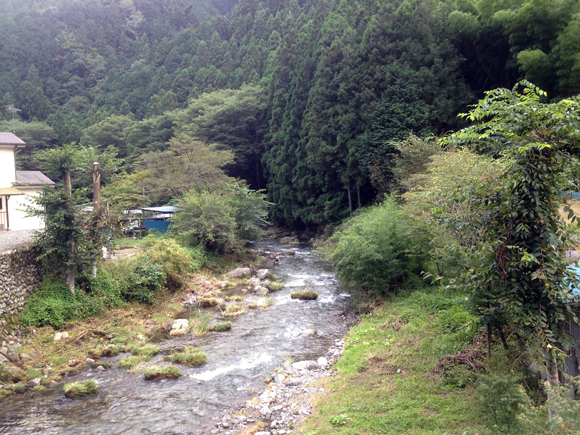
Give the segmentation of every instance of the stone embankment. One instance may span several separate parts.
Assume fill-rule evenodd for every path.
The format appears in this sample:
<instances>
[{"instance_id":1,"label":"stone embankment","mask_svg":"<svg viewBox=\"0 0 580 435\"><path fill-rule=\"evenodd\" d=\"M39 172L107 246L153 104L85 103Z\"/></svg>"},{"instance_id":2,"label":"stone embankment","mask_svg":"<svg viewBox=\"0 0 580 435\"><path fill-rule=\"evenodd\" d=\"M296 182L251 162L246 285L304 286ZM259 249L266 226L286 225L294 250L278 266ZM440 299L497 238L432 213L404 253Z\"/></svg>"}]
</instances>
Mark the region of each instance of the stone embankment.
<instances>
[{"instance_id":1,"label":"stone embankment","mask_svg":"<svg viewBox=\"0 0 580 435\"><path fill-rule=\"evenodd\" d=\"M292 434L300 422L312 412L312 405L313 395L324 391L323 387L312 387L313 382L326 377L334 376L337 372L332 368L344 352L345 339L337 340L324 356L319 358L315 361L303 361L292 363L285 363L273 377L272 381L261 394L253 397L236 410L214 417L215 424L210 431L211 434L228 435L240 434L258 422L262 422L263 428L254 435L277 435Z\"/></svg>"},{"instance_id":2,"label":"stone embankment","mask_svg":"<svg viewBox=\"0 0 580 435\"><path fill-rule=\"evenodd\" d=\"M16 338L16 332L19 327L19 316L25 307L27 298L38 289L41 279L36 260L36 254L31 247L26 247L0 253L0 339L12 340Z\"/></svg>"}]
</instances>

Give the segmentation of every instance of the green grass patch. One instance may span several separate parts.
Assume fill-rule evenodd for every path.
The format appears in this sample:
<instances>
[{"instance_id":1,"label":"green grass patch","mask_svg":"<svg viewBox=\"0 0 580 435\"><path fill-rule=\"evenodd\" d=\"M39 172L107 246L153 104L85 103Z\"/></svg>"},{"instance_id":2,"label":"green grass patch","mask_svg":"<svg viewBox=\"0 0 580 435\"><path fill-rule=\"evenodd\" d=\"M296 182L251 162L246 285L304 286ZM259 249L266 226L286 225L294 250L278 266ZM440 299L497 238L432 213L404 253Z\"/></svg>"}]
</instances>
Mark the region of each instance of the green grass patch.
<instances>
[{"instance_id":1,"label":"green grass patch","mask_svg":"<svg viewBox=\"0 0 580 435\"><path fill-rule=\"evenodd\" d=\"M177 367L173 366L160 367L156 366L152 366L145 371L144 376L146 380L170 379L174 379L183 376L181 372Z\"/></svg>"},{"instance_id":2,"label":"green grass patch","mask_svg":"<svg viewBox=\"0 0 580 435\"><path fill-rule=\"evenodd\" d=\"M271 291L278 291L284 288L285 285L282 283L276 282L272 282L268 285L268 289Z\"/></svg>"},{"instance_id":3,"label":"green grass patch","mask_svg":"<svg viewBox=\"0 0 580 435\"><path fill-rule=\"evenodd\" d=\"M141 364L148 362L150 358L149 356L141 355L139 356L134 356L123 358L119 361L119 365L118 363L119 368L130 369L132 369Z\"/></svg>"},{"instance_id":4,"label":"green grass patch","mask_svg":"<svg viewBox=\"0 0 580 435\"><path fill-rule=\"evenodd\" d=\"M460 350L466 346L468 334L464 333L462 327L469 318L460 295L443 293L433 288L392 297L380 308L373 313L362 316L360 323L351 329L347 338L343 358L337 363L338 375L321 381L325 388L325 392L315 405L313 414L304 421L298 433L316 435L331 434L449 434L470 435L489 433L474 417L475 395L473 384L450 386L433 374L439 360L451 350Z\"/></svg>"},{"instance_id":5,"label":"green grass patch","mask_svg":"<svg viewBox=\"0 0 580 435\"><path fill-rule=\"evenodd\" d=\"M177 352L171 355L171 363L177 363L193 367L194 366L198 366L204 364L207 360L207 356L203 350L189 346L181 352Z\"/></svg>"},{"instance_id":6,"label":"green grass patch","mask_svg":"<svg viewBox=\"0 0 580 435\"><path fill-rule=\"evenodd\" d=\"M212 325L210 328L211 331L216 331L223 332L231 329L232 325L232 323L230 322L222 322Z\"/></svg>"},{"instance_id":7,"label":"green grass patch","mask_svg":"<svg viewBox=\"0 0 580 435\"><path fill-rule=\"evenodd\" d=\"M152 356L158 353L160 349L158 346L151 344L144 344L136 342L131 342L126 345L126 350L135 356Z\"/></svg>"},{"instance_id":8,"label":"green grass patch","mask_svg":"<svg viewBox=\"0 0 580 435\"><path fill-rule=\"evenodd\" d=\"M99 388L97 381L93 380L86 380L83 382L76 382L68 383L64 385L63 390L66 396L73 399L77 399L86 395L93 394L98 392Z\"/></svg>"},{"instance_id":9,"label":"green grass patch","mask_svg":"<svg viewBox=\"0 0 580 435\"><path fill-rule=\"evenodd\" d=\"M317 299L318 295L318 293L317 292L309 291L298 291L300 292L295 292L291 294L291 298L293 299L306 300L313 300Z\"/></svg>"},{"instance_id":10,"label":"green grass patch","mask_svg":"<svg viewBox=\"0 0 580 435\"><path fill-rule=\"evenodd\" d=\"M207 333L210 329L209 324L211 317L210 313L203 311L199 309L194 309L188 320L189 328L196 337L201 336Z\"/></svg>"}]
</instances>

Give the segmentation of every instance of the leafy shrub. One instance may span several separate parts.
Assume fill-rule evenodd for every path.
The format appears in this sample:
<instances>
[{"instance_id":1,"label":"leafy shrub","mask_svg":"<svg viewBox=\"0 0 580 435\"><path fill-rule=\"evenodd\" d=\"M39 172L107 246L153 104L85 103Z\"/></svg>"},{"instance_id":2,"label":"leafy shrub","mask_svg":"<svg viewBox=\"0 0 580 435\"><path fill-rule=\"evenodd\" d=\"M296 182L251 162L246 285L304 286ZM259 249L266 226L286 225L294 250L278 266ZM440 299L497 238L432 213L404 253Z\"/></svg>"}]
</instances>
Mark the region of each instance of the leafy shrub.
<instances>
[{"instance_id":1,"label":"leafy shrub","mask_svg":"<svg viewBox=\"0 0 580 435\"><path fill-rule=\"evenodd\" d=\"M131 276L131 281L123 292L123 296L129 301L136 301L146 303L153 303L155 300L155 292L161 290L166 281L166 275L162 266L151 262L145 255L138 257L133 274Z\"/></svg>"},{"instance_id":2,"label":"leafy shrub","mask_svg":"<svg viewBox=\"0 0 580 435\"><path fill-rule=\"evenodd\" d=\"M422 257L413 253L415 247L412 239L409 234L407 221L401 218L400 211L394 199L389 197L380 205L368 208L347 222L340 231L331 238L329 246L329 258L336 269L341 281L341 285L358 293L374 293L383 294L388 292L411 275L421 272ZM423 248L417 252L424 252Z\"/></svg>"},{"instance_id":3,"label":"leafy shrub","mask_svg":"<svg viewBox=\"0 0 580 435\"><path fill-rule=\"evenodd\" d=\"M184 352L177 352L171 355L171 363L177 363L193 367L194 366L198 366L206 363L207 359L207 356L203 350L189 346L184 349Z\"/></svg>"},{"instance_id":4,"label":"leafy shrub","mask_svg":"<svg viewBox=\"0 0 580 435\"><path fill-rule=\"evenodd\" d=\"M76 382L68 383L64 385L63 390L66 396L70 398L75 399L91 394L98 392L99 388L97 381L93 380L86 380L83 382Z\"/></svg>"},{"instance_id":5,"label":"leafy shrub","mask_svg":"<svg viewBox=\"0 0 580 435\"><path fill-rule=\"evenodd\" d=\"M529 398L524 405L520 407L520 412L518 419L521 429L521 434L538 435L566 434L575 435L580 433L580 401L569 397L568 393L570 385L553 388L546 381L545 388L548 398L546 402L539 406L535 406ZM551 419L549 413L550 408L556 416Z\"/></svg>"},{"instance_id":6,"label":"leafy shrub","mask_svg":"<svg viewBox=\"0 0 580 435\"><path fill-rule=\"evenodd\" d=\"M521 384L523 379L521 371L513 370L504 354L498 353L489 361L486 373L479 375L476 384L476 410L480 421L489 427L494 429L494 432L504 434L522 434L521 422L517 419L521 406L529 400Z\"/></svg>"},{"instance_id":7,"label":"leafy shrub","mask_svg":"<svg viewBox=\"0 0 580 435\"><path fill-rule=\"evenodd\" d=\"M225 189L211 193L192 190L183 195L179 202L180 210L173 218L173 230L181 236L188 246L203 246L209 250L220 253L235 253L241 250L245 240L254 240L260 237L262 233L261 228L268 223L266 220L268 203L265 199L265 194L261 191L254 191L238 185L230 185Z\"/></svg>"},{"instance_id":8,"label":"leafy shrub","mask_svg":"<svg viewBox=\"0 0 580 435\"><path fill-rule=\"evenodd\" d=\"M199 193L191 190L180 199L180 212L174 215L172 227L184 240L190 246L203 246L209 250L224 253L234 252L240 249L241 244L237 237L235 217L236 211L228 196L216 193Z\"/></svg>"},{"instance_id":9,"label":"leafy shrub","mask_svg":"<svg viewBox=\"0 0 580 435\"><path fill-rule=\"evenodd\" d=\"M50 325L57 328L62 326L65 322L77 318L84 318L97 315L109 307L114 306L115 303L103 289L96 290L89 288L90 294L79 288L73 293L62 283L49 279L45 279L41 284L38 291L28 298L26 307L22 316L21 321L24 325L35 326L39 326Z\"/></svg>"},{"instance_id":10,"label":"leafy shrub","mask_svg":"<svg viewBox=\"0 0 580 435\"><path fill-rule=\"evenodd\" d=\"M145 371L144 376L146 380L169 379L174 379L183 376L181 372L176 366L172 366L162 367L154 366L149 368Z\"/></svg>"},{"instance_id":11,"label":"leafy shrub","mask_svg":"<svg viewBox=\"0 0 580 435\"><path fill-rule=\"evenodd\" d=\"M171 288L181 288L186 284L188 274L200 267L199 261L194 262L191 254L197 250L188 250L178 244L176 240L168 238L157 240L149 249L145 255L151 263L162 266L164 272L167 278L167 285Z\"/></svg>"}]
</instances>

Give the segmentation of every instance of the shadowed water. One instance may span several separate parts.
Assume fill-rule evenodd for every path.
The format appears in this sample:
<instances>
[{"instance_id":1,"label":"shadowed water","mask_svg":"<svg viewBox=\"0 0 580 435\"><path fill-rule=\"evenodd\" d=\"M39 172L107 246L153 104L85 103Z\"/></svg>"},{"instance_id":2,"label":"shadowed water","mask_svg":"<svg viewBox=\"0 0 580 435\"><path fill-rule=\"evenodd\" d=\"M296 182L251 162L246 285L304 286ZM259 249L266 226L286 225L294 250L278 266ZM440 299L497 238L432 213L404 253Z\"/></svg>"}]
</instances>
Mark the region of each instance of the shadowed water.
<instances>
[{"instance_id":1,"label":"shadowed water","mask_svg":"<svg viewBox=\"0 0 580 435\"><path fill-rule=\"evenodd\" d=\"M314 359L324 354L329 347L346 333L347 328L340 314L348 307L348 298L335 294L336 282L333 270L330 264L311 252L308 247L282 247L275 241L259 242L258 247L274 252L290 248L297 253L293 256L283 256L280 265L271 268L285 284L285 288L272 294L274 305L265 309L250 310L241 316L227 319L233 323L231 330L226 332L212 332L196 339L191 334L157 343L163 351L155 359L176 346L194 345L203 349L208 357L206 365L194 368L179 366L184 376L176 380L145 381L142 374L129 374L123 369L116 368L118 360L127 354L102 360L113 363L114 368L105 371L85 370L78 375L65 378L66 382L93 378L99 380L100 393L77 400L65 398L61 388L42 392L10 396L0 401L0 434L104 434L176 434L201 433L212 424L212 418L220 412L233 408L264 387L263 379L268 376L287 359L295 361ZM316 301L291 300L291 292L307 288L320 293ZM305 329L314 329L320 333L317 337L298 337Z\"/></svg>"}]
</instances>

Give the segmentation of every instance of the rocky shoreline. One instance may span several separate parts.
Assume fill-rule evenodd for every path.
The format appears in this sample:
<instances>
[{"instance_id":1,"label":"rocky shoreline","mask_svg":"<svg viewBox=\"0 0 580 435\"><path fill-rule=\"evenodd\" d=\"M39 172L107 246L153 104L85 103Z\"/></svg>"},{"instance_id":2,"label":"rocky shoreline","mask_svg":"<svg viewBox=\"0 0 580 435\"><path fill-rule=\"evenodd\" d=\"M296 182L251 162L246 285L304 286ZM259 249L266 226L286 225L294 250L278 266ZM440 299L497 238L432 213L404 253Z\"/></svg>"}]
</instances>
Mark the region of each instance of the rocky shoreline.
<instances>
[{"instance_id":1,"label":"rocky shoreline","mask_svg":"<svg viewBox=\"0 0 580 435\"><path fill-rule=\"evenodd\" d=\"M330 347L324 356L319 357L316 361L310 360L291 363L284 363L274 375L271 381L260 394L255 395L237 408L213 417L214 425L208 429L210 434L223 435L242 435L248 433L256 435L279 435L292 434L297 427L312 411L312 400L316 394L324 392L324 388L310 386L315 382L326 377L335 376L337 372L334 366L344 352L345 338L335 340L334 345ZM345 326L349 327L357 322L355 314L345 314ZM246 432L261 421L263 427L257 432ZM197 433L209 433L199 429Z\"/></svg>"}]
</instances>

